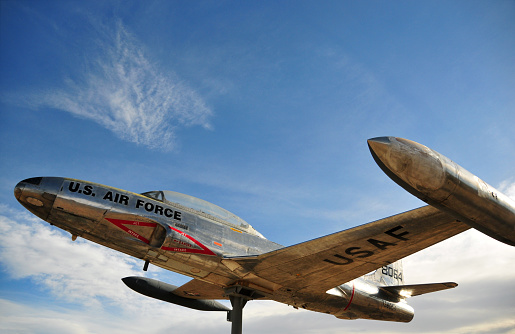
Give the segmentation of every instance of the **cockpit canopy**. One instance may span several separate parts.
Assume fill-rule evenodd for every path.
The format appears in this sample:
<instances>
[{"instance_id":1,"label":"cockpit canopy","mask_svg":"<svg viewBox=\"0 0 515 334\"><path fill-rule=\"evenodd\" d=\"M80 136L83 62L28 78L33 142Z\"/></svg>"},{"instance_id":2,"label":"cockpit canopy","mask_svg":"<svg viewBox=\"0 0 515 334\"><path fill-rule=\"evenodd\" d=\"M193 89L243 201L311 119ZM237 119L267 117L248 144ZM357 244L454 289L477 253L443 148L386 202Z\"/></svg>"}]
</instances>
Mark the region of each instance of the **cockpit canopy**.
<instances>
[{"instance_id":1,"label":"cockpit canopy","mask_svg":"<svg viewBox=\"0 0 515 334\"><path fill-rule=\"evenodd\" d=\"M176 206L189 209L206 216L218 222L232 226L251 234L264 238L260 233L255 230L252 226L236 215L216 205L201 199L188 195L176 192L164 190L166 191L153 191L142 193L143 195L156 200Z\"/></svg>"}]
</instances>

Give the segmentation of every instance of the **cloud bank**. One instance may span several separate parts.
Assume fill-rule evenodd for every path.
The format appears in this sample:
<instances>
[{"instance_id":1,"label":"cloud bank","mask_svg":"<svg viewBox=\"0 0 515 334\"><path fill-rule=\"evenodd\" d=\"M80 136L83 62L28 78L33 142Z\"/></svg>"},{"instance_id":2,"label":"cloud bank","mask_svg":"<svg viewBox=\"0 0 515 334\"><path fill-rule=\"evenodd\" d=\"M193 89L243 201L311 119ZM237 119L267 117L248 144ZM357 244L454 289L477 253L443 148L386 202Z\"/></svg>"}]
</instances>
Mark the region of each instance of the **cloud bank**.
<instances>
[{"instance_id":1,"label":"cloud bank","mask_svg":"<svg viewBox=\"0 0 515 334\"><path fill-rule=\"evenodd\" d=\"M121 139L154 149L172 150L176 145L176 132L180 127L200 126L207 129L211 128L209 120L213 113L198 93L180 80L175 74L152 62L145 54L145 48L124 26L121 22L117 22L114 28L98 24L97 40L92 42L93 49L87 56L87 62L74 78L68 77L63 88L49 89L30 96L28 100L32 107L39 108L45 107L59 109L80 117L92 120L113 132Z\"/></svg>"}]
</instances>

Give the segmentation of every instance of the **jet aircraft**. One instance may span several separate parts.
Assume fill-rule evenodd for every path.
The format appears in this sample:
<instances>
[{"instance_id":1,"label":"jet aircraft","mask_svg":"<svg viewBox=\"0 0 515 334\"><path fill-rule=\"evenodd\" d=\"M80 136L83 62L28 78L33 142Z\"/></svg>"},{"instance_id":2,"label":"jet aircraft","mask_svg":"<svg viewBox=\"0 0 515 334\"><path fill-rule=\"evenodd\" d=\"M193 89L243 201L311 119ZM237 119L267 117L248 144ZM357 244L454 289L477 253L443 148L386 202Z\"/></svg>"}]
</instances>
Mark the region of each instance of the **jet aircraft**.
<instances>
[{"instance_id":1,"label":"jet aircraft","mask_svg":"<svg viewBox=\"0 0 515 334\"><path fill-rule=\"evenodd\" d=\"M73 240L80 237L146 261L142 270L147 270L149 263L191 277L191 281L179 287L144 277L127 277L122 279L131 289L148 296L194 309L208 311L227 311L227 320L232 322L232 333L242 333L242 311L248 300L272 300L299 308L331 314L341 319L370 319L403 322L411 321L415 312L407 303L407 298L456 287L457 283L406 284L401 259L473 227L502 242L515 246L515 202L442 155L418 143L396 137L381 137L368 140L369 149L377 163L394 181L430 205L288 247L270 241L241 218L222 208L201 199L171 191L152 191L139 194L95 183L63 177L34 177L19 182L14 189L15 198L28 210L45 221L71 233ZM232 310L216 300L230 299Z\"/></svg>"}]
</instances>

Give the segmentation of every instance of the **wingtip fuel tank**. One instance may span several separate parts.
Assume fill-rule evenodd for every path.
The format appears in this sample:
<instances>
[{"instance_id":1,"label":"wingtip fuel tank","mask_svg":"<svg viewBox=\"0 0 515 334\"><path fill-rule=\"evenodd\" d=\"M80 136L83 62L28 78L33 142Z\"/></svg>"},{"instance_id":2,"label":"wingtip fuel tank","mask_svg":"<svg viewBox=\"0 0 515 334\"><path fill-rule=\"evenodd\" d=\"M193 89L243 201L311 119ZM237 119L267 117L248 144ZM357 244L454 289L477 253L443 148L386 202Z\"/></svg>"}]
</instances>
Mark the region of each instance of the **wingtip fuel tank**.
<instances>
[{"instance_id":1,"label":"wingtip fuel tank","mask_svg":"<svg viewBox=\"0 0 515 334\"><path fill-rule=\"evenodd\" d=\"M188 298L177 295L173 292L178 288L176 286L152 279L144 277L132 276L123 278L122 280L128 287L137 292L146 296L164 301L197 310L208 311L230 311L230 309L222 304L215 300L197 299Z\"/></svg>"},{"instance_id":2,"label":"wingtip fuel tank","mask_svg":"<svg viewBox=\"0 0 515 334\"><path fill-rule=\"evenodd\" d=\"M515 247L515 202L508 197L448 158L425 146L410 140L394 137L376 137L368 140L368 145L374 159L383 171L394 181L410 193L427 203L451 214L462 221L493 238Z\"/></svg>"}]
</instances>

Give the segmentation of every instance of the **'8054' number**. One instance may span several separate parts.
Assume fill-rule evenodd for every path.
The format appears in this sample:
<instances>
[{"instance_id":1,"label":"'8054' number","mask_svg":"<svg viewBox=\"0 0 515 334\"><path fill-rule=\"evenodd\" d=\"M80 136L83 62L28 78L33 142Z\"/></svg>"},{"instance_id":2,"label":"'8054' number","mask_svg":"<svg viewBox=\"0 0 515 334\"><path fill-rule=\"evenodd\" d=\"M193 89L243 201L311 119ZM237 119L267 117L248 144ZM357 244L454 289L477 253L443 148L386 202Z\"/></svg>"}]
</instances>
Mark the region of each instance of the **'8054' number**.
<instances>
[{"instance_id":1,"label":"'8054' number","mask_svg":"<svg viewBox=\"0 0 515 334\"><path fill-rule=\"evenodd\" d=\"M389 266L383 266L382 269L382 274L385 275L389 276L402 281L403 280L402 276L402 272Z\"/></svg>"}]
</instances>

